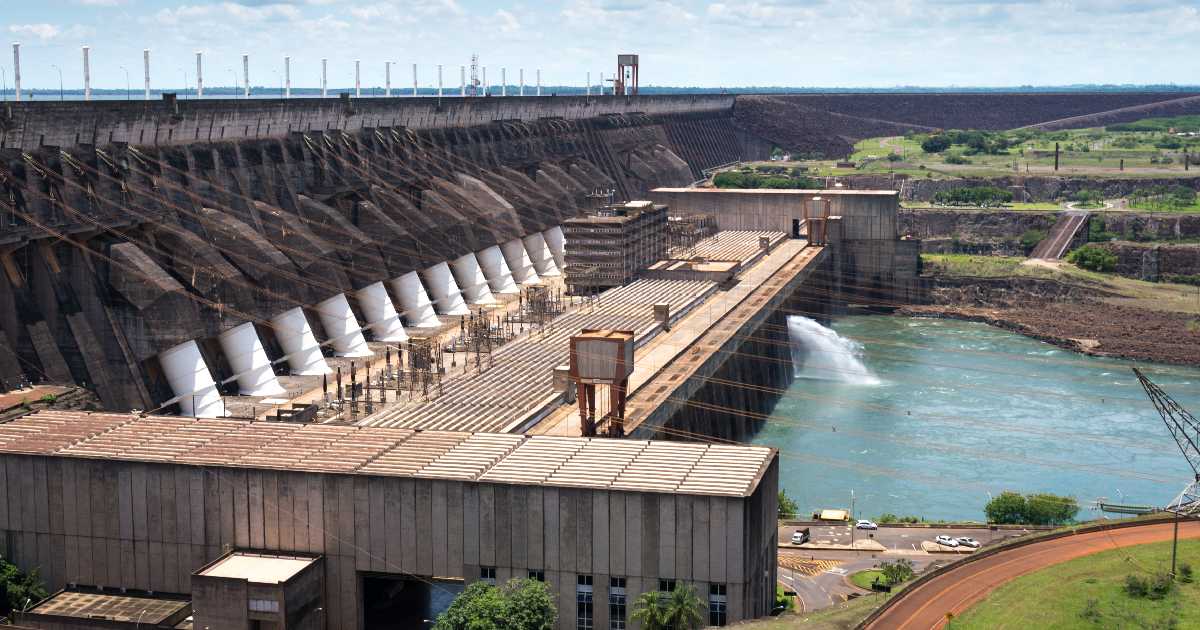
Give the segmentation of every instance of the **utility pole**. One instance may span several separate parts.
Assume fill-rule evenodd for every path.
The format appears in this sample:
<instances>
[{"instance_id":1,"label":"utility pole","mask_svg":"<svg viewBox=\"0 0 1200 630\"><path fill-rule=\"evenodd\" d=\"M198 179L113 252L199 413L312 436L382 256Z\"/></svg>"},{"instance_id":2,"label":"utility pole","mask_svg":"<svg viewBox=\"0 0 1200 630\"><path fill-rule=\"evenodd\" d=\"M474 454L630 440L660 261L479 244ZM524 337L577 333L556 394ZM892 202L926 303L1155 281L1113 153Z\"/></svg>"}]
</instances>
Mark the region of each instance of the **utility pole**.
<instances>
[{"instance_id":1,"label":"utility pole","mask_svg":"<svg viewBox=\"0 0 1200 630\"><path fill-rule=\"evenodd\" d=\"M360 60L355 59L355 97L360 99L361 95L360 65Z\"/></svg>"},{"instance_id":2,"label":"utility pole","mask_svg":"<svg viewBox=\"0 0 1200 630\"><path fill-rule=\"evenodd\" d=\"M542 96L541 77L540 73L540 69L536 69L536 96Z\"/></svg>"},{"instance_id":3,"label":"utility pole","mask_svg":"<svg viewBox=\"0 0 1200 630\"><path fill-rule=\"evenodd\" d=\"M443 65L438 63L437 68L438 84L438 88L437 95L439 99L439 104L443 94Z\"/></svg>"},{"instance_id":4,"label":"utility pole","mask_svg":"<svg viewBox=\"0 0 1200 630\"><path fill-rule=\"evenodd\" d=\"M524 80L523 67L519 71L519 96L524 96L524 89L525 85Z\"/></svg>"},{"instance_id":5,"label":"utility pole","mask_svg":"<svg viewBox=\"0 0 1200 630\"><path fill-rule=\"evenodd\" d=\"M507 96L507 91L506 68L502 66L501 71L501 80L502 84L501 88L501 96L503 97Z\"/></svg>"},{"instance_id":6,"label":"utility pole","mask_svg":"<svg viewBox=\"0 0 1200 630\"><path fill-rule=\"evenodd\" d=\"M327 93L327 59L322 57L321 64L321 97L326 99Z\"/></svg>"},{"instance_id":7,"label":"utility pole","mask_svg":"<svg viewBox=\"0 0 1200 630\"><path fill-rule=\"evenodd\" d=\"M460 97L466 97L466 66L460 66Z\"/></svg>"},{"instance_id":8,"label":"utility pole","mask_svg":"<svg viewBox=\"0 0 1200 630\"><path fill-rule=\"evenodd\" d=\"M591 86L592 86L590 78L590 72L586 72L586 95L589 96L591 95Z\"/></svg>"},{"instance_id":9,"label":"utility pole","mask_svg":"<svg viewBox=\"0 0 1200 630\"><path fill-rule=\"evenodd\" d=\"M412 96L417 97L419 92L418 83L418 66L415 62L412 66L413 85Z\"/></svg>"}]
</instances>

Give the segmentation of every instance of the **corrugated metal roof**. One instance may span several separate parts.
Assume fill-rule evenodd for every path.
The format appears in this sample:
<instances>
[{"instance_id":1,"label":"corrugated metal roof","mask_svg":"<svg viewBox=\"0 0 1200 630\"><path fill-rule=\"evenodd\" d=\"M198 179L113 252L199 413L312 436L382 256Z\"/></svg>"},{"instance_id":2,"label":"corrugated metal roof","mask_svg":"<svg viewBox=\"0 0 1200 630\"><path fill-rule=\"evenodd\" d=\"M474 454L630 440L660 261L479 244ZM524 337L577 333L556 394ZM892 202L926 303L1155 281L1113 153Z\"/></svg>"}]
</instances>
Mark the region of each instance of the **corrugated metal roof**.
<instances>
[{"instance_id":1,"label":"corrugated metal roof","mask_svg":"<svg viewBox=\"0 0 1200 630\"><path fill-rule=\"evenodd\" d=\"M167 463L437 479L702 495L747 496L755 489L775 450L766 447L637 440L432 431L378 427L288 424L218 419L205 419L59 411L44 411L0 425L0 453L11 453Z\"/></svg>"}]
</instances>

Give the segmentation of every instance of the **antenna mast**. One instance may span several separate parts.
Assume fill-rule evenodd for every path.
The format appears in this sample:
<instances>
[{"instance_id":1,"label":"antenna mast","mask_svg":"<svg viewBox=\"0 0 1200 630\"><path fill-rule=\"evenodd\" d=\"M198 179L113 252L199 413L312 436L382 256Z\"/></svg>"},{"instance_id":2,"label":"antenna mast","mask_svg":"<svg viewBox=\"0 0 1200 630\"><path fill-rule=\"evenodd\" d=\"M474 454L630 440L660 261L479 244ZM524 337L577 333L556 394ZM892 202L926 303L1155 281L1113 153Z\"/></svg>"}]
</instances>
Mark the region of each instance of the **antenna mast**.
<instances>
[{"instance_id":1,"label":"antenna mast","mask_svg":"<svg viewBox=\"0 0 1200 630\"><path fill-rule=\"evenodd\" d=\"M481 85L479 77L479 70L478 55L473 53L471 57L470 74L470 80L467 87L467 96L474 97L479 95L479 86Z\"/></svg>"}]
</instances>

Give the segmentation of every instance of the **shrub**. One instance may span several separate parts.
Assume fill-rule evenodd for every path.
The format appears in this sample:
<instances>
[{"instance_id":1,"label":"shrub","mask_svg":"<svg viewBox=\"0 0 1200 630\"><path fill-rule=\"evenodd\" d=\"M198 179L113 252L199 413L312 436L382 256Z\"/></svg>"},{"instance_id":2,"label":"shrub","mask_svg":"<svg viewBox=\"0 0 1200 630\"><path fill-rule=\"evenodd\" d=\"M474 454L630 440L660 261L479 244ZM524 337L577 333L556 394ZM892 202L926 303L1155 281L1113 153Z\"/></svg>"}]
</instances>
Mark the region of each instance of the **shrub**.
<instances>
[{"instance_id":1,"label":"shrub","mask_svg":"<svg viewBox=\"0 0 1200 630\"><path fill-rule=\"evenodd\" d=\"M1046 238L1047 234L1046 230L1036 229L1029 229L1023 233L1020 239L1021 246L1026 253L1032 251L1036 245Z\"/></svg>"},{"instance_id":2,"label":"shrub","mask_svg":"<svg viewBox=\"0 0 1200 630\"><path fill-rule=\"evenodd\" d=\"M1149 587L1148 580L1136 575L1127 575L1123 587L1125 591L1130 597L1139 598L1145 598L1149 592Z\"/></svg>"},{"instance_id":3,"label":"shrub","mask_svg":"<svg viewBox=\"0 0 1200 630\"><path fill-rule=\"evenodd\" d=\"M798 506L795 501L786 494L786 490L780 489L778 493L778 519L782 520L795 519L798 512Z\"/></svg>"},{"instance_id":4,"label":"shrub","mask_svg":"<svg viewBox=\"0 0 1200 630\"><path fill-rule=\"evenodd\" d=\"M888 584L895 585L899 584L912 578L915 573L913 568L913 564L910 560L902 558L894 562L885 562L880 565L880 570Z\"/></svg>"},{"instance_id":5,"label":"shrub","mask_svg":"<svg viewBox=\"0 0 1200 630\"><path fill-rule=\"evenodd\" d=\"M992 186L980 186L976 187L962 187L936 193L933 199L935 203L954 206L997 207L1014 200L1012 192Z\"/></svg>"},{"instance_id":6,"label":"shrub","mask_svg":"<svg viewBox=\"0 0 1200 630\"><path fill-rule=\"evenodd\" d=\"M1074 497L1042 493L1023 495L1017 492L1005 491L992 498L985 507L985 513L990 523L1005 524L1055 525L1072 522L1079 509L1077 501Z\"/></svg>"},{"instance_id":7,"label":"shrub","mask_svg":"<svg viewBox=\"0 0 1200 630\"><path fill-rule=\"evenodd\" d=\"M927 153L940 153L951 147L951 141L946 135L933 135L926 139L921 144L922 150Z\"/></svg>"},{"instance_id":8,"label":"shrub","mask_svg":"<svg viewBox=\"0 0 1200 630\"><path fill-rule=\"evenodd\" d=\"M945 163L957 165L969 164L973 163L968 159L959 154L947 154L944 159Z\"/></svg>"},{"instance_id":9,"label":"shrub","mask_svg":"<svg viewBox=\"0 0 1200 630\"><path fill-rule=\"evenodd\" d=\"M1070 262L1083 269L1100 272L1110 272L1115 269L1117 262L1116 255L1099 246L1087 244L1071 252L1066 259Z\"/></svg>"},{"instance_id":10,"label":"shrub","mask_svg":"<svg viewBox=\"0 0 1200 630\"><path fill-rule=\"evenodd\" d=\"M1178 568L1178 574L1180 582L1187 583L1191 583L1193 580L1193 569L1189 563L1181 563Z\"/></svg>"},{"instance_id":11,"label":"shrub","mask_svg":"<svg viewBox=\"0 0 1200 630\"><path fill-rule=\"evenodd\" d=\"M921 517L909 515L901 516L891 513L884 513L875 519L877 523L885 524L894 523L909 523L913 524L920 523L925 520Z\"/></svg>"},{"instance_id":12,"label":"shrub","mask_svg":"<svg viewBox=\"0 0 1200 630\"><path fill-rule=\"evenodd\" d=\"M1102 615L1099 609L1099 603L1097 599L1088 599L1083 609L1079 614L1080 617L1085 620L1093 623L1097 623L1101 620Z\"/></svg>"},{"instance_id":13,"label":"shrub","mask_svg":"<svg viewBox=\"0 0 1200 630\"><path fill-rule=\"evenodd\" d=\"M776 585L774 609L781 611L791 611L794 607L794 599L791 597L786 595L782 585Z\"/></svg>"},{"instance_id":14,"label":"shrub","mask_svg":"<svg viewBox=\"0 0 1200 630\"><path fill-rule=\"evenodd\" d=\"M886 156L886 160L890 162L898 162L904 159L900 154L894 153L890 153Z\"/></svg>"},{"instance_id":15,"label":"shrub","mask_svg":"<svg viewBox=\"0 0 1200 630\"><path fill-rule=\"evenodd\" d=\"M1174 589L1174 582L1168 573L1157 573L1151 576L1145 577L1130 574L1125 578L1124 591L1131 597L1158 600L1165 598Z\"/></svg>"}]
</instances>

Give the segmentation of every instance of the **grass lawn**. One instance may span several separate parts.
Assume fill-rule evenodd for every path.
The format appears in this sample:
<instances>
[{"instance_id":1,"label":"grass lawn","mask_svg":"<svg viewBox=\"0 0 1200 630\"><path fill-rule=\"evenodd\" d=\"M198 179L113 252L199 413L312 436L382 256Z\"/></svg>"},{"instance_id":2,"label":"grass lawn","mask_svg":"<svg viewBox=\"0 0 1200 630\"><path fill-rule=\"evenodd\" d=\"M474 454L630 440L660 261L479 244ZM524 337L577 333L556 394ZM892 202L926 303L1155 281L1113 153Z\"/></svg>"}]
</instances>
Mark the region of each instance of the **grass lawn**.
<instances>
[{"instance_id":1,"label":"grass lawn","mask_svg":"<svg viewBox=\"0 0 1200 630\"><path fill-rule=\"evenodd\" d=\"M735 627L750 630L793 630L797 628L808 630L852 630L876 608L884 603L901 589L895 589L892 594L877 593L859 597L832 607L809 613L785 613L775 617L739 624Z\"/></svg>"},{"instance_id":2,"label":"grass lawn","mask_svg":"<svg viewBox=\"0 0 1200 630\"><path fill-rule=\"evenodd\" d=\"M854 573L850 576L850 580L854 585L867 590L871 590L872 584L877 578L882 582L886 582L882 572L874 569L869 569Z\"/></svg>"},{"instance_id":3,"label":"grass lawn","mask_svg":"<svg viewBox=\"0 0 1200 630\"><path fill-rule=\"evenodd\" d=\"M1129 205L1135 210L1158 213L1200 213L1200 202L1187 206L1183 206L1175 207L1160 203L1147 203L1134 202Z\"/></svg>"},{"instance_id":4,"label":"grass lawn","mask_svg":"<svg viewBox=\"0 0 1200 630\"><path fill-rule=\"evenodd\" d=\"M1106 628L1200 628L1200 582L1178 584L1174 592L1160 600L1130 597L1123 590L1124 578L1132 573L1144 576L1169 569L1171 544L1167 542L1102 552L1035 572L1003 585L984 600L953 621L950 627L956 630L989 630L1001 628L1054 628L1063 630ZM1181 560L1200 568L1200 540L1183 540L1178 548ZM1086 619L1081 613L1089 609L1095 612Z\"/></svg>"}]
</instances>

